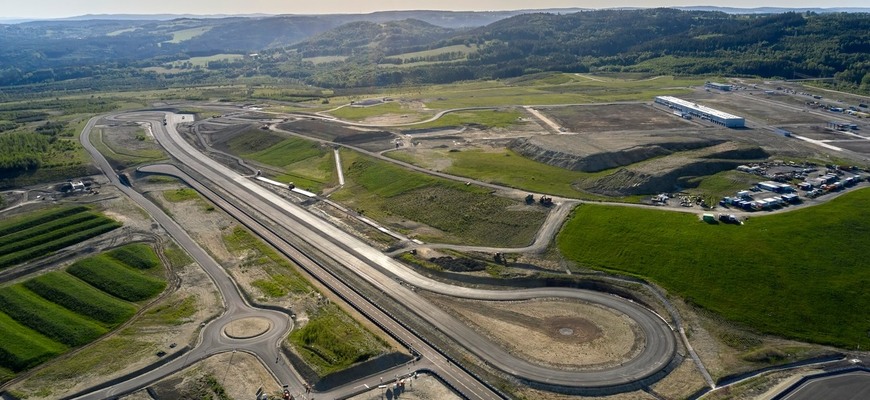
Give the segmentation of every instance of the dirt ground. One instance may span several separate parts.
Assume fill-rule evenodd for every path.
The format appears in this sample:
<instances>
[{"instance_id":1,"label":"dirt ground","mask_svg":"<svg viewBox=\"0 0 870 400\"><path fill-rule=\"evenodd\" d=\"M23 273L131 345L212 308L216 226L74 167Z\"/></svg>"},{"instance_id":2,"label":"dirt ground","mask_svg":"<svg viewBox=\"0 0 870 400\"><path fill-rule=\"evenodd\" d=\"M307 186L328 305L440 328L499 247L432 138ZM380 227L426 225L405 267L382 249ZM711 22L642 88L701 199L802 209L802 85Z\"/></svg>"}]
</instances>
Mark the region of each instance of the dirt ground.
<instances>
[{"instance_id":1,"label":"dirt ground","mask_svg":"<svg viewBox=\"0 0 870 400\"><path fill-rule=\"evenodd\" d=\"M417 378L407 380L404 390L396 392L393 388L383 391L376 389L350 398L347 400L378 400L385 399L389 400L393 399L410 400L458 400L462 398L445 385L437 377L427 374L418 374Z\"/></svg>"},{"instance_id":2,"label":"dirt ground","mask_svg":"<svg viewBox=\"0 0 870 400\"><path fill-rule=\"evenodd\" d=\"M280 393L281 386L255 356L242 352L230 352L213 356L193 366L151 385L152 390L157 394L156 400L212 398L207 396L214 393L202 383L206 377L213 377L231 399L253 399L260 386L267 393L276 395ZM144 389L123 398L127 400L150 399Z\"/></svg>"},{"instance_id":3,"label":"dirt ground","mask_svg":"<svg viewBox=\"0 0 870 400\"><path fill-rule=\"evenodd\" d=\"M656 129L655 130L698 128L692 122L643 104L615 104L611 105L584 105L574 106L537 108L543 113L555 119L558 123L569 131L575 133L595 133L626 130L626 126L636 130Z\"/></svg>"},{"instance_id":4,"label":"dirt ground","mask_svg":"<svg viewBox=\"0 0 870 400\"><path fill-rule=\"evenodd\" d=\"M619 364L637 355L643 348L645 342L635 322L621 313L596 305L578 301L553 299L516 302L494 302L455 300L430 295L436 303L441 304L470 324L477 330L521 357L528 358L542 364L577 370L603 368Z\"/></svg>"}]
</instances>

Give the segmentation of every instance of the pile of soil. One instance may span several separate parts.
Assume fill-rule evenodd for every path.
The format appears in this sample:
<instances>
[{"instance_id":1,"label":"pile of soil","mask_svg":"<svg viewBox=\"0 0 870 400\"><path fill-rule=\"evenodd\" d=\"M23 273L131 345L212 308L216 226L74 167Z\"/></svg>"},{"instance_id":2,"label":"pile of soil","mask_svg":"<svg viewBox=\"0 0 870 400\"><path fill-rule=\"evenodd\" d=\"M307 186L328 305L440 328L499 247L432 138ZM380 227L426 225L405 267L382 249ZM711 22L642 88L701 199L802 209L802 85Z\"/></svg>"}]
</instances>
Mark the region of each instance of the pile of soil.
<instances>
[{"instance_id":1,"label":"pile of soil","mask_svg":"<svg viewBox=\"0 0 870 400\"><path fill-rule=\"evenodd\" d=\"M723 140L684 136L658 137L646 137L642 142L635 137L619 138L610 137L605 139L581 135L561 135L559 136L543 136L516 139L510 143L509 148L524 156L533 160L573 171L594 172L625 166L657 157L665 156L679 152L709 147L723 143Z\"/></svg>"}]
</instances>

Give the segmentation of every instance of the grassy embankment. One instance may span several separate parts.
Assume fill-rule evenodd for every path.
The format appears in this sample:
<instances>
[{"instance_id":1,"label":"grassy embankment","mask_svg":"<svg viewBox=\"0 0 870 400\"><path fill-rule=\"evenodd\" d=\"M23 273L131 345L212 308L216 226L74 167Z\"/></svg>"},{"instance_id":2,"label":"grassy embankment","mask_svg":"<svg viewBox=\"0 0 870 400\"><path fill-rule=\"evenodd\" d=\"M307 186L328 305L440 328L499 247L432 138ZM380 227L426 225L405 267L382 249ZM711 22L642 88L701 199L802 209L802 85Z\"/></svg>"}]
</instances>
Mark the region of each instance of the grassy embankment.
<instances>
[{"instance_id":1,"label":"grassy embankment","mask_svg":"<svg viewBox=\"0 0 870 400\"><path fill-rule=\"evenodd\" d=\"M576 190L572 185L576 182L601 176L608 172L590 173L574 171L552 166L529 159L509 149L493 151L473 150L463 151L431 150L419 155L400 150L385 154L391 158L430 168L440 160L447 160L449 166L442 171L455 175L463 176L488 182L535 192L568 197L595 200L605 199L604 197Z\"/></svg>"},{"instance_id":2,"label":"grassy embankment","mask_svg":"<svg viewBox=\"0 0 870 400\"><path fill-rule=\"evenodd\" d=\"M308 322L300 329L292 331L288 339L298 352L316 372L322 376L347 368L355 363L365 361L386 351L388 346L383 340L366 329L335 305L329 304L320 307L317 311L310 315Z\"/></svg>"},{"instance_id":3,"label":"grassy embankment","mask_svg":"<svg viewBox=\"0 0 870 400\"><path fill-rule=\"evenodd\" d=\"M0 288L0 327L4 334L0 336L0 369L5 369L7 377L42 363L72 348L92 342L132 317L144 302L160 293L166 286L159 260L149 245L133 244L105 253L78 261L65 270L51 272L11 285Z\"/></svg>"},{"instance_id":4,"label":"grassy embankment","mask_svg":"<svg viewBox=\"0 0 870 400\"><path fill-rule=\"evenodd\" d=\"M154 162L167 159L166 155L153 138L148 135L143 128L124 127L115 129L103 128L95 128L89 137L91 144L111 163L114 168L123 169L141 164ZM109 134L116 137L108 138Z\"/></svg>"},{"instance_id":5,"label":"grassy embankment","mask_svg":"<svg viewBox=\"0 0 870 400\"><path fill-rule=\"evenodd\" d=\"M251 129L231 139L227 143L230 152L250 160L263 164L276 167L283 172L275 174L263 170L264 174L280 182L293 182L297 187L317 193L325 187L334 183L335 167L335 162L332 150L327 146L323 146L316 142L298 138L287 138L271 133L256 129Z\"/></svg>"},{"instance_id":6,"label":"grassy embankment","mask_svg":"<svg viewBox=\"0 0 870 400\"><path fill-rule=\"evenodd\" d=\"M54 209L33 213L11 219L0 224L0 270L23 262L46 256L58 250L121 227L120 223L91 211L86 207L77 207Z\"/></svg>"},{"instance_id":7,"label":"grassy embankment","mask_svg":"<svg viewBox=\"0 0 870 400\"><path fill-rule=\"evenodd\" d=\"M257 279L250 283L261 292L262 299L283 297L289 294L303 295L312 292L313 288L290 261L280 255L266 244L254 236L241 226L236 226L224 236L223 240L228 250L234 254L244 257L239 267L243 272L248 269L262 271L268 275L268 279Z\"/></svg>"},{"instance_id":8,"label":"grassy embankment","mask_svg":"<svg viewBox=\"0 0 870 400\"><path fill-rule=\"evenodd\" d=\"M870 220L864 217L870 197L870 190L860 190L842 196L826 204L786 213L750 219L744 226L702 223L696 215L610 206L584 205L579 207L557 238L558 246L566 257L585 267L638 276L655 282L692 303L721 315L729 320L762 332L812 342L850 348L870 346L870 293L866 289L870 281L870 272L861 261L870 244Z\"/></svg>"},{"instance_id":9,"label":"grassy embankment","mask_svg":"<svg viewBox=\"0 0 870 400\"><path fill-rule=\"evenodd\" d=\"M520 202L492 195L484 189L415 172L347 150L342 150L343 165L347 182L344 188L333 195L334 199L345 203L368 216L395 226L401 230L403 226L423 224L428 225L426 232L417 236L424 241L442 241L475 245L520 246L529 244L546 216L546 210L538 207L523 207Z\"/></svg>"},{"instance_id":10,"label":"grassy embankment","mask_svg":"<svg viewBox=\"0 0 870 400\"><path fill-rule=\"evenodd\" d=\"M318 302L313 311L309 311L310 317L307 323L300 329L292 331L287 342L294 346L298 353L314 370L323 375L344 369L359 361L363 361L387 350L387 345L376 335L365 328L334 304ZM262 301L289 296L308 296L316 290L288 260L277 253L270 247L240 226L237 226L224 237L224 243L233 254L244 257L239 267L243 273L250 269L266 272L268 278L251 281L252 286L259 290Z\"/></svg>"}]
</instances>

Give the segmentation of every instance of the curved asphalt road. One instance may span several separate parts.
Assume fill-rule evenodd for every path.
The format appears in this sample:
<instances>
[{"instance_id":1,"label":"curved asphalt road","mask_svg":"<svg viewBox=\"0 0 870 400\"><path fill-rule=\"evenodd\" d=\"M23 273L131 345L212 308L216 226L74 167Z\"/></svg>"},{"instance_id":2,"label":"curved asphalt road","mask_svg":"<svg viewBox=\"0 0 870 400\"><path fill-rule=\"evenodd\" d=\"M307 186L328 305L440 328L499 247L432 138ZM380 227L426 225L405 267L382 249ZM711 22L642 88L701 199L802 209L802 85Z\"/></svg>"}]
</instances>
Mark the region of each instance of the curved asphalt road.
<instances>
[{"instance_id":1,"label":"curved asphalt road","mask_svg":"<svg viewBox=\"0 0 870 400\"><path fill-rule=\"evenodd\" d=\"M675 336L666 322L645 308L618 297L593 291L551 288L507 291L494 291L454 286L434 281L409 270L396 261L354 237L218 163L204 156L181 138L173 127L180 119L172 114L138 114L137 118L151 120L157 140L177 159L279 225L291 229L297 235L375 286L383 288L386 293L426 319L453 339L497 368L528 381L551 385L580 388L602 388L629 385L659 373L669 365L676 352ZM543 367L515 357L499 346L482 337L472 329L424 299L402 284L398 279L411 285L438 293L460 297L489 300L512 300L542 297L573 297L614 308L629 315L639 324L646 341L640 355L618 367L597 371L567 371ZM171 123L163 130L162 123L164 115Z\"/></svg>"},{"instance_id":2,"label":"curved asphalt road","mask_svg":"<svg viewBox=\"0 0 870 400\"><path fill-rule=\"evenodd\" d=\"M173 220L161 209L138 192L120 183L118 176L107 161L89 141L89 134L96 123L102 117L94 117L88 123L81 134L80 141L103 172L116 187L140 206L158 223L199 263L215 284L223 299L225 311L221 316L207 325L201 333L198 344L187 354L159 368L131 380L106 389L89 393L80 398L85 399L98 399L107 398L139 388L212 355L236 349L240 349L267 359L276 358L279 354L277 346L290 330L292 326L288 315L276 311L256 309L248 304L237 287L221 266L210 256ZM241 340L229 338L223 334L223 327L232 320L255 316L268 319L273 327L267 333L254 339ZM279 382L298 382L297 377L289 372L273 371Z\"/></svg>"}]
</instances>

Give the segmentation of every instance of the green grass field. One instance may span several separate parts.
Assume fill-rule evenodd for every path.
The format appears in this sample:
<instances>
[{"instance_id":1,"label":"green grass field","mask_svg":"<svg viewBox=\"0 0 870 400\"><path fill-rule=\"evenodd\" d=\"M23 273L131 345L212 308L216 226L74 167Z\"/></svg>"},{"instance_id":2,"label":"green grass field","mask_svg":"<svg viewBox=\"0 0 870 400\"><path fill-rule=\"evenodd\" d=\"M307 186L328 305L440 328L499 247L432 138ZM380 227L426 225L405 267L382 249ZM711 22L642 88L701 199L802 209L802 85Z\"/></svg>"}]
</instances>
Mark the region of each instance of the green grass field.
<instances>
[{"instance_id":1,"label":"green grass field","mask_svg":"<svg viewBox=\"0 0 870 400\"><path fill-rule=\"evenodd\" d=\"M143 273L132 267L126 266L104 254L77 261L66 270L71 274L97 288L119 298L133 302L145 300L163 291L166 286L166 282Z\"/></svg>"},{"instance_id":2,"label":"green grass field","mask_svg":"<svg viewBox=\"0 0 870 400\"><path fill-rule=\"evenodd\" d=\"M507 111L493 110L485 110L481 111L468 111L449 113L434 121L421 124L410 125L402 129L426 129L446 127L475 125L490 128L505 128L518 123L523 114L521 112L512 110Z\"/></svg>"},{"instance_id":3,"label":"green grass field","mask_svg":"<svg viewBox=\"0 0 870 400\"><path fill-rule=\"evenodd\" d=\"M601 200L605 197L573 189L574 182L599 177L609 172L589 173L569 170L552 166L529 159L509 149L504 149L497 151L468 150L462 151L431 150L424 155L417 156L402 150L385 153L392 158L429 168L432 160L447 159L450 165L443 172L539 193L591 200ZM618 201L627 199L609 199Z\"/></svg>"},{"instance_id":4,"label":"green grass field","mask_svg":"<svg viewBox=\"0 0 870 400\"><path fill-rule=\"evenodd\" d=\"M688 189L685 191L695 194L708 197L714 200L711 204L715 204L722 198L728 196L734 196L737 191L748 189L764 179L756 175L735 171L726 171L714 175L693 179L692 182L698 184L697 188Z\"/></svg>"},{"instance_id":5,"label":"green grass field","mask_svg":"<svg viewBox=\"0 0 870 400\"><path fill-rule=\"evenodd\" d=\"M94 212L85 207L72 207L55 209L31 213L0 224L0 269L7 268L20 263L48 255L55 251L91 238L118 228L121 224Z\"/></svg>"},{"instance_id":6,"label":"green grass field","mask_svg":"<svg viewBox=\"0 0 870 400\"><path fill-rule=\"evenodd\" d=\"M306 324L301 329L293 330L288 339L305 361L321 376L347 368L355 363L365 361L386 351L388 347L384 341L369 331L332 303L322 307L312 314Z\"/></svg>"},{"instance_id":7,"label":"green grass field","mask_svg":"<svg viewBox=\"0 0 870 400\"><path fill-rule=\"evenodd\" d=\"M546 211L542 208L521 206L519 202L492 195L484 189L415 172L352 152L343 150L342 155L347 183L343 189L333 194L333 198L343 202L368 216L388 223L397 219L420 222L443 232L420 238L429 241L442 241L480 245L495 245L520 246L529 244L546 216Z\"/></svg>"},{"instance_id":8,"label":"green grass field","mask_svg":"<svg viewBox=\"0 0 870 400\"><path fill-rule=\"evenodd\" d=\"M279 168L283 172L279 173L264 172L268 177L281 182L292 182L297 187L317 193L335 181L335 163L332 150L314 141L294 137L288 138L272 133L256 129L252 129L242 133L227 141L227 147L232 153L257 162Z\"/></svg>"},{"instance_id":9,"label":"green grass field","mask_svg":"<svg viewBox=\"0 0 870 400\"><path fill-rule=\"evenodd\" d=\"M399 102L387 102L385 103L362 107L356 107L348 106L330 112L330 114L338 118L351 121L362 121L368 118L373 117L387 115L402 115L407 116L407 121L403 120L403 122L411 122L423 120L432 116L434 113L426 113L403 107Z\"/></svg>"},{"instance_id":10,"label":"green grass field","mask_svg":"<svg viewBox=\"0 0 870 400\"><path fill-rule=\"evenodd\" d=\"M312 158L322 156L329 151L323 148L319 143L297 138L288 138L264 150L252 153L243 154L244 157L264 164L281 167L286 167L292 164Z\"/></svg>"},{"instance_id":11,"label":"green grass field","mask_svg":"<svg viewBox=\"0 0 870 400\"><path fill-rule=\"evenodd\" d=\"M178 31L171 32L173 39L167 42L176 44L193 38L201 35L208 31L213 27L210 26L203 27L199 27L186 29Z\"/></svg>"},{"instance_id":12,"label":"green grass field","mask_svg":"<svg viewBox=\"0 0 870 400\"><path fill-rule=\"evenodd\" d=\"M297 271L296 267L266 244L240 226L236 226L233 230L223 237L224 242L231 253L238 255L244 255L245 258L239 267L243 269L253 268L262 270L269 275L268 279L253 280L252 285L260 290L266 298L276 298L285 296L289 294L308 294L314 290L307 280Z\"/></svg>"},{"instance_id":13,"label":"green grass field","mask_svg":"<svg viewBox=\"0 0 870 400\"><path fill-rule=\"evenodd\" d=\"M702 223L696 215L626 207L581 205L557 238L558 247L566 257L577 262L580 266L639 276L660 284L672 293L735 322L762 332L806 341L850 348L870 346L870 291L866 290L870 281L870 272L861 261L870 244L870 219L864 218L870 198L870 190L862 189L842 196L826 204L786 213L749 219L744 226Z\"/></svg>"},{"instance_id":14,"label":"green grass field","mask_svg":"<svg viewBox=\"0 0 870 400\"><path fill-rule=\"evenodd\" d=\"M163 191L163 195L164 199L172 203L176 203L195 200L200 198L198 193L194 190L190 188L179 188L179 189Z\"/></svg>"}]
</instances>

